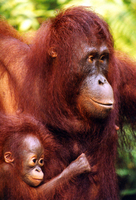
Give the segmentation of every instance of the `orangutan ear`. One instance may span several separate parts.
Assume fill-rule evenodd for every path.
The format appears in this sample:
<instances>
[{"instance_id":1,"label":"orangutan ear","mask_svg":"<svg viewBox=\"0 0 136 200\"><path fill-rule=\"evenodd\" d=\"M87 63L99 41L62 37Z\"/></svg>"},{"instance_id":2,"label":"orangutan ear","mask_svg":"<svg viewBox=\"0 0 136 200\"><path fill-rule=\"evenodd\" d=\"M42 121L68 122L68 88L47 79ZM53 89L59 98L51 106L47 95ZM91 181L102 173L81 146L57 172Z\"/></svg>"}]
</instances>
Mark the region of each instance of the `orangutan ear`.
<instances>
[{"instance_id":1,"label":"orangutan ear","mask_svg":"<svg viewBox=\"0 0 136 200\"><path fill-rule=\"evenodd\" d=\"M48 52L51 57L56 58L57 56L57 52L55 48L53 47L51 47Z\"/></svg>"},{"instance_id":2,"label":"orangutan ear","mask_svg":"<svg viewBox=\"0 0 136 200\"><path fill-rule=\"evenodd\" d=\"M6 163L13 163L14 161L14 159L11 152L5 152L4 155L4 159Z\"/></svg>"}]
</instances>

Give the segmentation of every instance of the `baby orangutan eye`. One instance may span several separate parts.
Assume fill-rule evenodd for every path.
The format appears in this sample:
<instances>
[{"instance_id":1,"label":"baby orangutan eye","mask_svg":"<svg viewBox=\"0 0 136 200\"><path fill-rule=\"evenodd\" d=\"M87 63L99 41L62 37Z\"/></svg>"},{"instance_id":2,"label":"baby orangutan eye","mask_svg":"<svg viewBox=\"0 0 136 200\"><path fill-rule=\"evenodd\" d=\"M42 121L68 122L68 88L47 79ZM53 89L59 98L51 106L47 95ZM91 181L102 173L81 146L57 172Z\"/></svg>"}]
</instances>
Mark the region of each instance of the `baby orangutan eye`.
<instances>
[{"instance_id":1,"label":"baby orangutan eye","mask_svg":"<svg viewBox=\"0 0 136 200\"><path fill-rule=\"evenodd\" d=\"M39 161L39 165L42 166L44 165L44 159L42 157Z\"/></svg>"},{"instance_id":2,"label":"baby orangutan eye","mask_svg":"<svg viewBox=\"0 0 136 200\"><path fill-rule=\"evenodd\" d=\"M31 167L35 166L35 165L37 161L37 159L36 158L32 158L30 162L30 166L33 166Z\"/></svg>"},{"instance_id":3,"label":"baby orangutan eye","mask_svg":"<svg viewBox=\"0 0 136 200\"><path fill-rule=\"evenodd\" d=\"M32 160L34 164L35 162L36 164L36 159L35 158Z\"/></svg>"}]
</instances>

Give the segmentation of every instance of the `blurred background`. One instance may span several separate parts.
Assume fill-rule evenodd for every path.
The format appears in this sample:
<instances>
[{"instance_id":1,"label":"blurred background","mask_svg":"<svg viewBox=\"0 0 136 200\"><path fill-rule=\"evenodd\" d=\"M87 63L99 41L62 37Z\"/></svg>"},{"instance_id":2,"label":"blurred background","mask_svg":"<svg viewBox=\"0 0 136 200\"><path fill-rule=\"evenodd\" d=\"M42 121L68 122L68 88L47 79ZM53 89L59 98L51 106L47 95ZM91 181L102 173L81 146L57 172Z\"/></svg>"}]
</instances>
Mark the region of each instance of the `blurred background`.
<instances>
[{"instance_id":1,"label":"blurred background","mask_svg":"<svg viewBox=\"0 0 136 200\"><path fill-rule=\"evenodd\" d=\"M66 8L70 6L82 5L86 6L90 6L94 11L102 16L110 26L110 29L115 41L115 49L123 51L128 54L136 60L136 0L0 0L0 15L4 18L22 34L32 34L39 28L40 24L48 18L54 16L59 9ZM130 139L130 146L123 145L124 147L118 149L118 156L116 168L117 173L119 182L121 200L136 200L136 147L135 142L131 137L131 133L127 124L126 126L127 134Z\"/></svg>"}]
</instances>

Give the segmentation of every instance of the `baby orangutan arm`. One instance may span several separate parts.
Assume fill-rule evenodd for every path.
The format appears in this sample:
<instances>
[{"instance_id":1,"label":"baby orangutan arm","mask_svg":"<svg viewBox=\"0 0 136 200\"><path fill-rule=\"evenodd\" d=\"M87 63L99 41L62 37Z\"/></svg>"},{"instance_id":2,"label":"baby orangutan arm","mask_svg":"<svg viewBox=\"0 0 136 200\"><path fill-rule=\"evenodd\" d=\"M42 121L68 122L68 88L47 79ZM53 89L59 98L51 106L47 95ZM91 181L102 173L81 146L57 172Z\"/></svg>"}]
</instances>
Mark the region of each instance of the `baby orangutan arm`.
<instances>
[{"instance_id":1,"label":"baby orangutan arm","mask_svg":"<svg viewBox=\"0 0 136 200\"><path fill-rule=\"evenodd\" d=\"M91 171L91 168L87 159L84 153L83 153L74 161L66 168L62 171L62 173L57 176L46 183L39 187L38 188L38 192L43 193L46 197L47 199L54 195L55 193L55 191L65 184L67 183L74 178L74 177L83 173L86 173Z\"/></svg>"}]
</instances>

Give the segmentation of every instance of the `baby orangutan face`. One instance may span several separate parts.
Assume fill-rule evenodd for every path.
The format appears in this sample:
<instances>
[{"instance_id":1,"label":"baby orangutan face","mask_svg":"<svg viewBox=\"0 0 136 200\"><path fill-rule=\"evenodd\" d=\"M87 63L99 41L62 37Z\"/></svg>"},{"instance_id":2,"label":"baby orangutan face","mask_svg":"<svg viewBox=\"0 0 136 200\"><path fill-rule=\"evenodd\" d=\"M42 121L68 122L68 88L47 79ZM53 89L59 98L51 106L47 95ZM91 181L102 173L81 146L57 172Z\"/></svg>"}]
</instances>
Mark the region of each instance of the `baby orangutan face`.
<instances>
[{"instance_id":1,"label":"baby orangutan face","mask_svg":"<svg viewBox=\"0 0 136 200\"><path fill-rule=\"evenodd\" d=\"M23 144L23 148L24 146L22 153L22 159L23 163L21 175L22 175L22 179L28 184L32 186L37 186L42 182L44 175L41 169L44 164L44 150L42 145L38 138L30 135L29 135L24 139Z\"/></svg>"},{"instance_id":2,"label":"baby orangutan face","mask_svg":"<svg viewBox=\"0 0 136 200\"><path fill-rule=\"evenodd\" d=\"M43 180L44 175L42 171L42 168L44 164L44 149L41 143L37 137L31 134L29 134L22 140L22 144L21 147L18 151L20 157L21 165L20 174L23 181L29 185L35 187L39 185ZM5 152L4 156L5 160L5 162L10 163L12 162L13 164L16 163L15 159L11 156L13 155L12 152Z\"/></svg>"}]
</instances>

